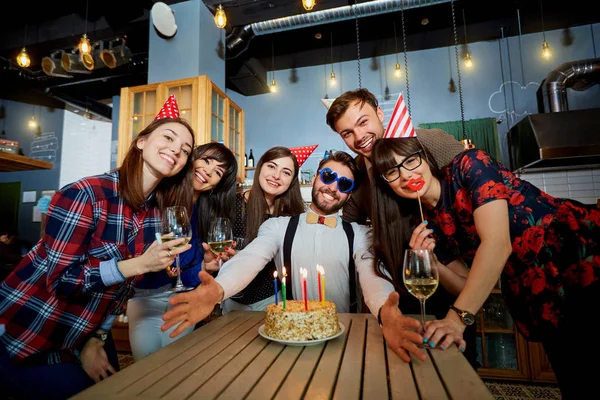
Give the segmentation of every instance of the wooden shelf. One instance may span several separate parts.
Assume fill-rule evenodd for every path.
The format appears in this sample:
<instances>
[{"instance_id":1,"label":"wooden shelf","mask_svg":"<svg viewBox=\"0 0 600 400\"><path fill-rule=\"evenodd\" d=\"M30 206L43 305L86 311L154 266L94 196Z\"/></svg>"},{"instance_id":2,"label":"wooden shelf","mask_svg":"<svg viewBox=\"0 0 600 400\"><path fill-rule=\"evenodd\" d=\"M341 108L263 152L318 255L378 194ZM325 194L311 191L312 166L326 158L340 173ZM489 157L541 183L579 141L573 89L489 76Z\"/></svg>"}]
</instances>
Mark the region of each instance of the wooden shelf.
<instances>
[{"instance_id":1,"label":"wooden shelf","mask_svg":"<svg viewBox=\"0 0 600 400\"><path fill-rule=\"evenodd\" d=\"M20 155L4 152L0 152L0 172L9 172L22 171L35 170L52 169L53 164L50 162L34 159Z\"/></svg>"},{"instance_id":2,"label":"wooden shelf","mask_svg":"<svg viewBox=\"0 0 600 400\"><path fill-rule=\"evenodd\" d=\"M247 167L246 165L245 170L247 171L251 171L256 169L256 167Z\"/></svg>"},{"instance_id":3,"label":"wooden shelf","mask_svg":"<svg viewBox=\"0 0 600 400\"><path fill-rule=\"evenodd\" d=\"M513 329L501 328L487 328L487 326L484 330L484 333L497 333L514 334L514 330ZM477 332L479 333L483 332L479 329L477 329Z\"/></svg>"}]
</instances>

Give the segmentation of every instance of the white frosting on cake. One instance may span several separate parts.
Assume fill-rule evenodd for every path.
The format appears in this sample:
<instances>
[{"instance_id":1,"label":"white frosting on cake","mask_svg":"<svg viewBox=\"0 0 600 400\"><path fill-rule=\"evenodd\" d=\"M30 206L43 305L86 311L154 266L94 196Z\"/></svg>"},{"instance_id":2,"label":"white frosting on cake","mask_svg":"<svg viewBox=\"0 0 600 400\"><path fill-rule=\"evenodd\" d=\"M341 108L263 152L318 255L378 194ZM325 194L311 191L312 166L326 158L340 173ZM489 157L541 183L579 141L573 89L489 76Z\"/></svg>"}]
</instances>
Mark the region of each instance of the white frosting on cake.
<instances>
[{"instance_id":1,"label":"white frosting on cake","mask_svg":"<svg viewBox=\"0 0 600 400\"><path fill-rule=\"evenodd\" d=\"M329 301L325 301L322 305L320 301L308 300L308 311L305 310L304 301L292 300L286 302L286 308L284 311L282 301L277 305L271 304L266 308L265 327L265 334L273 338L284 340L301 341L321 339L327 338L337 334L340 330L337 311L335 304Z\"/></svg>"}]
</instances>

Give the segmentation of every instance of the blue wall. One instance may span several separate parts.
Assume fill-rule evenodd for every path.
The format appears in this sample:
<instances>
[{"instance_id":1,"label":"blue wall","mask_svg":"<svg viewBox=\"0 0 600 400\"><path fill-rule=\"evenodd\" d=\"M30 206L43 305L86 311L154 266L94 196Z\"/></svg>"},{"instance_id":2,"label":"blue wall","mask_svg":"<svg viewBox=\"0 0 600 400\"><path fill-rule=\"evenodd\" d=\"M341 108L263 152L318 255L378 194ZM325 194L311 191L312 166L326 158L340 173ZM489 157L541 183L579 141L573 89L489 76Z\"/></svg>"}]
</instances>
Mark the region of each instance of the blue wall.
<instances>
[{"instance_id":1,"label":"blue wall","mask_svg":"<svg viewBox=\"0 0 600 400\"><path fill-rule=\"evenodd\" d=\"M468 46L475 63L471 70L461 69L465 119L492 117L504 120L498 127L503 161L506 153L505 135L509 127L520 120L524 115L537 113L536 92L540 83L550 71L565 62L597 57L600 47L600 40L596 40L596 49L593 48L590 25L571 28L574 42L569 48L561 45L562 31L545 32L553 53L551 60L543 60L540 56L542 33L521 36L522 69L518 37L496 41L472 43ZM251 147L256 160L270 147L280 145L291 147L316 144L320 145L302 168L315 168L326 149L348 150L340 138L325 123L326 109L320 101L326 92L325 83L331 70L331 65L297 68L298 82L294 84L289 83L290 70L276 71L275 76L279 92L247 97L229 90L227 94L245 111L247 153ZM410 95L413 124L460 120L459 94L447 91L450 75L448 47L408 53ZM371 59L362 59L361 64L362 86L372 91L382 101L387 82L392 98L382 106L388 118L399 91L406 91L404 76L400 79L394 78L395 54L379 57L380 69L375 71L370 70ZM334 64L338 86L326 89L331 99L346 90L358 88L357 61ZM568 97L570 109L600 107L600 87L596 86L582 92L569 91ZM458 86L453 46L450 50L453 79ZM593 26L595 37L600 38L600 23ZM508 119L505 104L504 90L507 95ZM499 42L502 49L502 70L500 60ZM387 76L383 64L387 66Z\"/></svg>"},{"instance_id":2,"label":"blue wall","mask_svg":"<svg viewBox=\"0 0 600 400\"><path fill-rule=\"evenodd\" d=\"M3 100L6 108L5 127L8 139L18 141L20 146L23 150L25 156L32 157L32 145L35 145L36 135L28 126L28 122L35 109L35 115L41 127L42 133L54 132L58 149L56 151L52 170L42 170L15 172L6 172L0 173L0 182L22 182L22 191L37 191L36 199L40 198L42 190L58 190L60 174L60 165L62 154L60 147L62 142L64 110L56 109L52 112L47 108L7 100ZM18 228L20 237L34 244L40 239L40 222L32 222L33 208L37 203L21 203Z\"/></svg>"}]
</instances>

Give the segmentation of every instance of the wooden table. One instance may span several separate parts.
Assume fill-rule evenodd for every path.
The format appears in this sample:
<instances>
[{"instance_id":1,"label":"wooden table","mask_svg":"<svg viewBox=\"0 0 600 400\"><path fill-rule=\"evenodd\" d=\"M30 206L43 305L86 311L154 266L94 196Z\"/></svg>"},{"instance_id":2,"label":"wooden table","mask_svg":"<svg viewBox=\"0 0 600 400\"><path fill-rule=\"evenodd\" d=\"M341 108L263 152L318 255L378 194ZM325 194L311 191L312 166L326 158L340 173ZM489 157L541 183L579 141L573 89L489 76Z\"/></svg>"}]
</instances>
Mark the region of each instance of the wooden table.
<instances>
[{"instance_id":1,"label":"wooden table","mask_svg":"<svg viewBox=\"0 0 600 400\"><path fill-rule=\"evenodd\" d=\"M455 345L445 351L428 350L426 363L415 359L409 364L404 362L384 344L381 330L372 314L339 314L340 322L347 328L342 336L327 342L309 346L287 346L264 339L258 333L258 328L263 324L264 312L236 312L226 314L142 360L133 364L117 374L77 395L74 399L211 399L215 398L232 399L388 399L495 399Z\"/></svg>"}]
</instances>

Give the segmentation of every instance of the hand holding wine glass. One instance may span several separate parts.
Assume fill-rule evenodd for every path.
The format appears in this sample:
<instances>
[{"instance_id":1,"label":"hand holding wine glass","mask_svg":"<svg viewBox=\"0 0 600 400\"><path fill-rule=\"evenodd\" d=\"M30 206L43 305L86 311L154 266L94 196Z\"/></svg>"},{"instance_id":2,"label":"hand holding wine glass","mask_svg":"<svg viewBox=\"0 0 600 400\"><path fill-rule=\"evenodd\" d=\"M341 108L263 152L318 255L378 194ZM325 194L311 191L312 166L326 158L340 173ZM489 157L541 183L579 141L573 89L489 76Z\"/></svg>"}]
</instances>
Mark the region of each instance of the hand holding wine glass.
<instances>
[{"instance_id":1,"label":"hand holding wine glass","mask_svg":"<svg viewBox=\"0 0 600 400\"><path fill-rule=\"evenodd\" d=\"M222 265L221 254L226 252L226 249L232 247L233 240L232 227L230 220L228 218L220 217L216 217L211 223L208 234L208 245L212 251L218 258L218 263L219 269Z\"/></svg>"},{"instance_id":2,"label":"hand holding wine glass","mask_svg":"<svg viewBox=\"0 0 600 400\"><path fill-rule=\"evenodd\" d=\"M414 250L410 249L405 251L403 274L403 278L404 284L408 291L420 301L421 305L421 317L422 333L426 331L425 312L425 301L434 293L438 286L439 280L438 272L433 253L429 250ZM420 347L426 347L425 343Z\"/></svg>"},{"instance_id":3,"label":"hand holding wine glass","mask_svg":"<svg viewBox=\"0 0 600 400\"><path fill-rule=\"evenodd\" d=\"M166 243L180 238L184 238L184 242L173 247L175 248L183 246L190 242L192 234L191 222L186 209L184 207L175 206L171 207L167 207L162 215L161 234L160 238L162 243ZM179 254L177 254L175 258L177 273L177 279L176 284L173 288L169 289L169 292L179 292L194 289L185 286L182 282L181 277Z\"/></svg>"}]
</instances>

